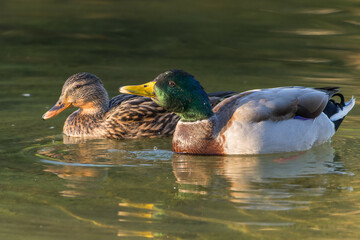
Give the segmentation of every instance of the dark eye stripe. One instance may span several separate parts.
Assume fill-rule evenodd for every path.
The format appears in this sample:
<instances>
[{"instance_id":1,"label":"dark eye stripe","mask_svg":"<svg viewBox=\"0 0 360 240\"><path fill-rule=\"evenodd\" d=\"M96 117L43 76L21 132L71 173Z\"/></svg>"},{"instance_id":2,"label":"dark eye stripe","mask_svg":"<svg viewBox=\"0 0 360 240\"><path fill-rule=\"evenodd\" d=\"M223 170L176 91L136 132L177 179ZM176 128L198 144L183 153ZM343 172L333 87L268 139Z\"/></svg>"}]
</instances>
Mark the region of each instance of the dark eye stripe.
<instances>
[{"instance_id":1,"label":"dark eye stripe","mask_svg":"<svg viewBox=\"0 0 360 240\"><path fill-rule=\"evenodd\" d=\"M82 84L83 85L80 84L75 86L75 89L78 89L85 86L93 84L93 82L88 82L90 83Z\"/></svg>"}]
</instances>

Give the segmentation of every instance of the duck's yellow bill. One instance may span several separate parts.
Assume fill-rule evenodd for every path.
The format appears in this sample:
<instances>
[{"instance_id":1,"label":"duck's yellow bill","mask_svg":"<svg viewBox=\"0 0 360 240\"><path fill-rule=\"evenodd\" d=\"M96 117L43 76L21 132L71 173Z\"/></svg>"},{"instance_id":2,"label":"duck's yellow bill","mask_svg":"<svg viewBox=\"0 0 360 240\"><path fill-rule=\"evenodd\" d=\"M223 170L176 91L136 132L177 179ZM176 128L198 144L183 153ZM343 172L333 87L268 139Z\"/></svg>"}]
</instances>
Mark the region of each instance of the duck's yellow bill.
<instances>
[{"instance_id":1,"label":"duck's yellow bill","mask_svg":"<svg viewBox=\"0 0 360 240\"><path fill-rule=\"evenodd\" d=\"M42 119L45 120L53 117L57 115L61 112L70 107L71 105L71 103L63 102L60 98L57 103L48 111L42 116Z\"/></svg>"},{"instance_id":2,"label":"duck's yellow bill","mask_svg":"<svg viewBox=\"0 0 360 240\"><path fill-rule=\"evenodd\" d=\"M154 85L157 83L154 81L140 85L134 86L124 86L119 89L119 90L121 93L138 95L148 97L155 97L154 90Z\"/></svg>"}]
</instances>

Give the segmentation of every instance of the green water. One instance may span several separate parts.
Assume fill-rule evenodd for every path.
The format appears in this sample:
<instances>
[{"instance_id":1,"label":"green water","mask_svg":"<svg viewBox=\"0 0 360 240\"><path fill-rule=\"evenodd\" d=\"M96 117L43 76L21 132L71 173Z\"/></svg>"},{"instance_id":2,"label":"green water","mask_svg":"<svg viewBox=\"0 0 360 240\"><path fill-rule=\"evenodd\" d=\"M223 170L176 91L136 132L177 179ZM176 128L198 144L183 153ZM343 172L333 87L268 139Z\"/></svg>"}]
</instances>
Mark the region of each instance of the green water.
<instances>
[{"instance_id":1,"label":"green water","mask_svg":"<svg viewBox=\"0 0 360 240\"><path fill-rule=\"evenodd\" d=\"M360 239L360 125L359 101L346 119L330 143L302 153L250 156L209 157L176 155L171 153L171 138L115 141L111 140L96 140L75 142L61 136L63 122L73 109L65 111L54 119L42 122L41 115L57 101L64 80L74 73L84 71L93 73L101 78L110 96L115 96L120 85L141 83L152 80L157 74L171 68L181 68L195 75L207 91L226 90L243 91L249 89L288 85L323 86L340 86L347 99L353 96L360 98L360 6L356 0L317 1L301 0L216 1L212 0L189 1L141 0L115 1L1 0L0 6L0 239L175 239Z\"/></svg>"}]
</instances>

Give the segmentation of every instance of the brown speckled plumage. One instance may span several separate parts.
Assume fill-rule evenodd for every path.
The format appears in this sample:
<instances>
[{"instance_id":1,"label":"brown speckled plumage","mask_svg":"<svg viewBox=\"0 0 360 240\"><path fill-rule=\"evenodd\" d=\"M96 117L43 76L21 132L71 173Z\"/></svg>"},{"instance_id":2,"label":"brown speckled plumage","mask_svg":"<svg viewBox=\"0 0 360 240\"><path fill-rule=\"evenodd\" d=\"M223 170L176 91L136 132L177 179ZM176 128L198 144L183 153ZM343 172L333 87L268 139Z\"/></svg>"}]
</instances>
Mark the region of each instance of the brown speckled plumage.
<instances>
[{"instance_id":1,"label":"brown speckled plumage","mask_svg":"<svg viewBox=\"0 0 360 240\"><path fill-rule=\"evenodd\" d=\"M67 107L72 106L80 108L71 114L66 120L63 129L64 134L71 137L100 138L107 138L116 139L146 137L163 137L172 135L179 120L178 116L165 110L152 101L150 98L132 95L119 95L113 98L109 102L107 93L102 84L101 80L94 75L87 73L77 73L70 77L65 83L59 100L53 108L43 115L43 119L47 119L55 116ZM220 92L211 94L210 101L214 106L224 98L229 96L234 92Z\"/></svg>"},{"instance_id":2,"label":"brown speckled plumage","mask_svg":"<svg viewBox=\"0 0 360 240\"><path fill-rule=\"evenodd\" d=\"M111 138L126 138L168 136L172 135L179 118L178 116L165 110L152 101L150 98L136 96L121 103L109 111L106 117L105 127L107 130L106 137Z\"/></svg>"}]
</instances>

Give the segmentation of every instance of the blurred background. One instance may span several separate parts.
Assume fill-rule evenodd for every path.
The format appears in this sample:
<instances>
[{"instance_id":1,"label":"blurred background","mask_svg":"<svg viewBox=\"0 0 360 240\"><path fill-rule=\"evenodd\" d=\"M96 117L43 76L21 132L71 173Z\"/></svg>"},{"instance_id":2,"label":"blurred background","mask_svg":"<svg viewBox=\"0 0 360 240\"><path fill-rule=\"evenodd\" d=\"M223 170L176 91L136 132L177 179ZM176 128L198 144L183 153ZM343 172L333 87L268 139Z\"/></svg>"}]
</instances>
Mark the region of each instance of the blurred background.
<instances>
[{"instance_id":1,"label":"blurred background","mask_svg":"<svg viewBox=\"0 0 360 240\"><path fill-rule=\"evenodd\" d=\"M61 0L0 0L0 239L247 239L360 239L359 163L360 151L359 107L355 106L330 143L303 153L280 154L261 156L208 157L176 155L171 152L171 138L115 141L111 140L69 141L60 134L66 117L75 109L68 109L52 120L42 121L41 117L58 99L63 84L68 77L77 72L90 72L101 78L111 97L117 95L119 86L147 82L168 69L178 68L193 74L208 92L225 90L240 91L251 89L295 85L319 87L328 86L339 86L347 100L352 96L359 98L360 46L360 8L357 0L333 0L321 1L299 0L241 0L200 0L196 1L182 0Z\"/></svg>"}]
</instances>

